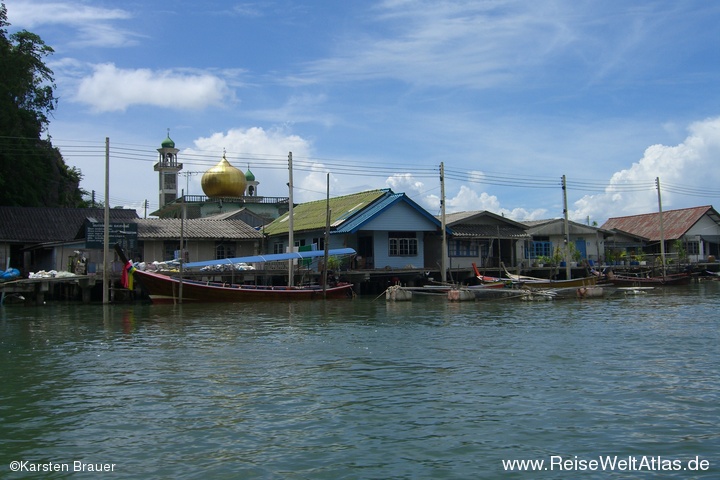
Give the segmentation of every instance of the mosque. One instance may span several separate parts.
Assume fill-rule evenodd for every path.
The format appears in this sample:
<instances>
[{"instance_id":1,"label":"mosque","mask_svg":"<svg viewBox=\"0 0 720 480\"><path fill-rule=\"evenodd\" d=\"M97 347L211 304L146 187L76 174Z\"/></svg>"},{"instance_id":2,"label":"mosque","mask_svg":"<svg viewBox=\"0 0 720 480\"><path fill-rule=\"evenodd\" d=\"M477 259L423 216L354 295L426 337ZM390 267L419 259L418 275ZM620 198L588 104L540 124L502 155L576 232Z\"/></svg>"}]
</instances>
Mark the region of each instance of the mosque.
<instances>
[{"instance_id":1,"label":"mosque","mask_svg":"<svg viewBox=\"0 0 720 480\"><path fill-rule=\"evenodd\" d=\"M179 150L168 134L158 150L159 158L153 169L159 174L159 209L150 215L162 218L181 218L184 207L186 218L239 219L256 228L268 224L289 210L289 197L266 197L258 195L258 182L249 167L245 173L231 164L227 159L225 153L217 164L203 173L201 180L202 189L205 195L188 195L178 191L178 178L184 165L178 162Z\"/></svg>"}]
</instances>

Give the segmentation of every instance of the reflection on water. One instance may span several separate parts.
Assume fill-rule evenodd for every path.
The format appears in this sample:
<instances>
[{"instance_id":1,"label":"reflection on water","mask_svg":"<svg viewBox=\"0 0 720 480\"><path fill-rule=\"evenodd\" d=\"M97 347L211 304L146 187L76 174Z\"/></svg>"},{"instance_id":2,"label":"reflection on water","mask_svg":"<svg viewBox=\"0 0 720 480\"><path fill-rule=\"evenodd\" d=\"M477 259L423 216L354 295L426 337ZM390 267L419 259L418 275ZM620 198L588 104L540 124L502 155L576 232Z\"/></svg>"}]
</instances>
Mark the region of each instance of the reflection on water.
<instances>
[{"instance_id":1,"label":"reflection on water","mask_svg":"<svg viewBox=\"0 0 720 480\"><path fill-rule=\"evenodd\" d=\"M0 312L0 470L6 476L11 460L116 463L115 478L496 478L502 474L501 459L547 459L552 455L590 459L603 455L655 455L684 460L697 455L710 460L717 475L719 438L718 329L718 281L643 296L584 301L448 303L435 298L397 304L371 300L236 305L128 306L88 306L54 305L41 308L3 308Z\"/></svg>"}]
</instances>

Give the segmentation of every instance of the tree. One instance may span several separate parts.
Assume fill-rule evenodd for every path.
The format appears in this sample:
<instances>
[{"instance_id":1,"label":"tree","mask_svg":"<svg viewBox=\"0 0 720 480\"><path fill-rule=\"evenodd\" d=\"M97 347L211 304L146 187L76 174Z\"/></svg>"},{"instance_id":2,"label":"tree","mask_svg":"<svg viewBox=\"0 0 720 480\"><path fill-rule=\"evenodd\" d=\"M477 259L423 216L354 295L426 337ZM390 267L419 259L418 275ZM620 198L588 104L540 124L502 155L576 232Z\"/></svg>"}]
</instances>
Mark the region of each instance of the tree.
<instances>
[{"instance_id":1,"label":"tree","mask_svg":"<svg viewBox=\"0 0 720 480\"><path fill-rule=\"evenodd\" d=\"M50 138L42 139L41 135L45 132L51 115L57 105L57 100L54 96L55 85L52 70L45 65L44 58L55 52L39 36L25 30L8 35L7 10L3 2L0 6L0 69L3 73L0 77L0 205L35 206L83 206L83 191L78 187L83 174L77 169L66 165L59 150L53 146Z\"/></svg>"}]
</instances>

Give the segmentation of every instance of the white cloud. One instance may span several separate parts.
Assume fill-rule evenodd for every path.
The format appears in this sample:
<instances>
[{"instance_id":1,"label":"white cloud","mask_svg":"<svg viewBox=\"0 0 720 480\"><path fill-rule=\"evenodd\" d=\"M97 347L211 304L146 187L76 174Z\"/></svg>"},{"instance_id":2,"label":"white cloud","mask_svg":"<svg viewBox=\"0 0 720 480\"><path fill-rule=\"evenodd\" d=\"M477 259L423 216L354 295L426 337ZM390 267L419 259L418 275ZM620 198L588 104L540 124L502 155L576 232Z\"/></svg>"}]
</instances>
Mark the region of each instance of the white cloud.
<instances>
[{"instance_id":1,"label":"white cloud","mask_svg":"<svg viewBox=\"0 0 720 480\"><path fill-rule=\"evenodd\" d=\"M75 2L39 2L26 0L18 2L7 0L4 2L8 8L8 12L13 24L25 27L33 27L44 24L67 24L80 25L90 22L124 19L132 18L130 13L119 8L109 9L83 5L79 5Z\"/></svg>"},{"instance_id":2,"label":"white cloud","mask_svg":"<svg viewBox=\"0 0 720 480\"><path fill-rule=\"evenodd\" d=\"M604 193L584 196L573 204L575 208L568 213L571 218L581 222L588 217L603 224L606 212L611 212L611 216L622 216L654 212L659 209L657 191L654 185L656 178L660 180L663 209L685 208L691 206L711 204L712 195L716 195L716 187L720 180L720 171L717 166L717 160L720 156L720 117L692 123L688 128L689 133L685 140L676 146L652 145L646 149L642 158L628 169L624 169L613 174Z\"/></svg>"},{"instance_id":3,"label":"white cloud","mask_svg":"<svg viewBox=\"0 0 720 480\"><path fill-rule=\"evenodd\" d=\"M75 100L89 105L97 112L123 111L134 105L149 105L177 109L200 109L210 106L222 106L227 100L232 98L232 94L225 81L213 75L186 73L166 70L154 71L147 69L120 69L111 64L96 65L93 74L82 79L79 85Z\"/></svg>"},{"instance_id":4,"label":"white cloud","mask_svg":"<svg viewBox=\"0 0 720 480\"><path fill-rule=\"evenodd\" d=\"M44 2L26 1L18 2L6 1L10 22L15 26L32 29L42 25L64 25L77 30L77 36L68 35L68 43L75 46L85 47L90 46L115 47L137 44L134 38L140 35L113 26L111 22L121 20L128 20L133 17L129 12L118 8L110 9L85 5L79 5L75 2Z\"/></svg>"},{"instance_id":5,"label":"white cloud","mask_svg":"<svg viewBox=\"0 0 720 480\"><path fill-rule=\"evenodd\" d=\"M208 160L202 165L187 165L183 170L188 171L197 170L203 172L221 160L223 150L227 151L226 156L231 164L242 171L251 170L259 183L258 194L265 196L287 197L289 193L287 186L289 180L288 157L290 151L293 155L293 181L294 187L293 202L300 203L324 197L326 189L326 168L320 163L309 160L312 145L300 136L289 133L281 128L267 130L260 127L237 128L196 139L193 148L186 149L181 154L183 158L204 157ZM188 190L193 194L201 194L200 175L192 177L192 187Z\"/></svg>"},{"instance_id":6,"label":"white cloud","mask_svg":"<svg viewBox=\"0 0 720 480\"><path fill-rule=\"evenodd\" d=\"M386 179L385 184L386 182L387 187L396 192L405 192L422 193L424 186L423 182L415 179L411 173L398 173Z\"/></svg>"},{"instance_id":7,"label":"white cloud","mask_svg":"<svg viewBox=\"0 0 720 480\"><path fill-rule=\"evenodd\" d=\"M612 72L627 70L626 58L638 44L664 27L633 28L653 13L656 19L662 7L624 8L619 14L613 9L613 22L623 34L594 36L599 16L606 15L606 7L570 2L527 2L508 0L485 2L436 2L420 1L381 1L373 10L375 17L370 17L368 23L358 22L359 31L349 30L347 37L337 42L336 54L328 58L308 63L306 73L291 79L300 83L328 80L371 80L392 78L408 84L423 87L453 87L482 89L526 81L531 77L533 87L554 77L547 69L567 61L583 64L584 83L592 83ZM563 75L575 75L576 71L566 71Z\"/></svg>"}]
</instances>

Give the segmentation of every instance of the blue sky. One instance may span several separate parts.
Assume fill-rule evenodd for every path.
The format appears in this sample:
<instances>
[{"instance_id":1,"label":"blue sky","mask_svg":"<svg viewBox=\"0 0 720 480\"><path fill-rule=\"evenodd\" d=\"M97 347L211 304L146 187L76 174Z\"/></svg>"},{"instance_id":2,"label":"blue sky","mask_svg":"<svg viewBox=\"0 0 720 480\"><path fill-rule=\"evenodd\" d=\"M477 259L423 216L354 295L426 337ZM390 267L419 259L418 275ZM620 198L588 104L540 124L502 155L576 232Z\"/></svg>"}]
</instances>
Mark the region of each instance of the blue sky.
<instances>
[{"instance_id":1,"label":"blue sky","mask_svg":"<svg viewBox=\"0 0 720 480\"><path fill-rule=\"evenodd\" d=\"M328 172L332 197L379 187L405 193L434 214L440 214L439 164L445 163L446 211L488 210L517 220L561 217L564 209L560 177L566 175L569 216L572 220L603 223L608 217L658 211L655 178L660 178L663 210L720 203L720 2L661 0L651 2L551 0L426 1L400 0L350 2L285 0L255 2L163 0L132 1L75 1L5 0L11 32L23 28L37 34L56 51L47 61L55 74L59 104L48 130L69 165L79 168L84 176L81 187L104 198L104 143L110 137L110 204L139 208L147 198L151 211L158 206L157 149L169 130L188 175L180 178L187 194L201 194L200 173L219 162L224 149L231 164L256 174L261 196L288 196L287 152L293 152L294 201L324 199Z\"/></svg>"}]
</instances>

